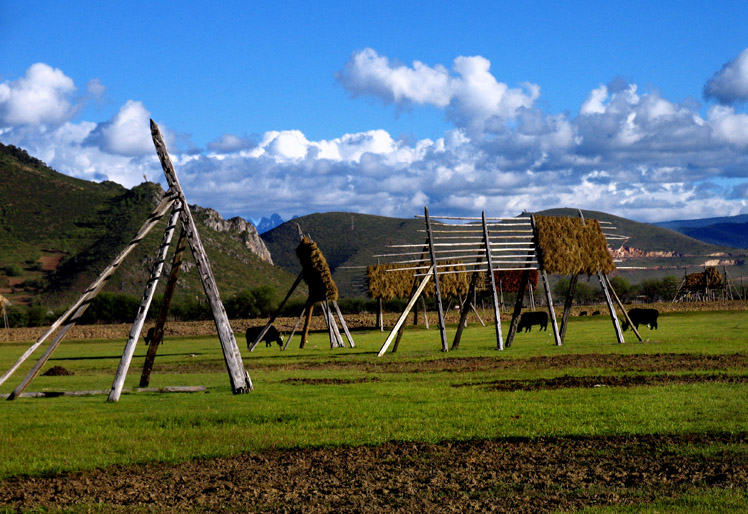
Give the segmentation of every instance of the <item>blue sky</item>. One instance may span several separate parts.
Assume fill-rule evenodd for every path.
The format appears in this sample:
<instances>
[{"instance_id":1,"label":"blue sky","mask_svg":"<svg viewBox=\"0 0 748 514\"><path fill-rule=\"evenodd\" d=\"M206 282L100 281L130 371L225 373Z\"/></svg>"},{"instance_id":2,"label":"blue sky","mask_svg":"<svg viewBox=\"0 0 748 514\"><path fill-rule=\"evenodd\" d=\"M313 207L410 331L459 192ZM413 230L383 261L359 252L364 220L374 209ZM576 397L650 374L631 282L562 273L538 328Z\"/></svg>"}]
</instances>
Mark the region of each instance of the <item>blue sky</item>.
<instances>
[{"instance_id":1,"label":"blue sky","mask_svg":"<svg viewBox=\"0 0 748 514\"><path fill-rule=\"evenodd\" d=\"M641 2L590 4L586 2L275 2L49 2L0 0L0 142L20 146L61 172L91 180L111 179L132 188L146 177L163 183L146 124L150 116L160 123L189 201L218 210L225 217L238 215L256 221L277 211L282 217L337 210L406 217L421 213L424 205L439 215L515 215L522 211L564 206L600 210L644 221L731 215L748 212L748 36L747 2Z\"/></svg>"}]
</instances>

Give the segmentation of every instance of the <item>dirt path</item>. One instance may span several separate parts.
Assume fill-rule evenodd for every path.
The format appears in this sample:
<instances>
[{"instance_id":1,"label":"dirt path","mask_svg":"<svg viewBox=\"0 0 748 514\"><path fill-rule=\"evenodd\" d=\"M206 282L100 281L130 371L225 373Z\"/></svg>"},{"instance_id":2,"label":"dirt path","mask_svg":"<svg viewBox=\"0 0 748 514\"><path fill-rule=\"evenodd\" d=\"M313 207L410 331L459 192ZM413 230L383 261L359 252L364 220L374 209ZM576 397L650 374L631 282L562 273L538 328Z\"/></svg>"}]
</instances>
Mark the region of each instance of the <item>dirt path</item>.
<instances>
[{"instance_id":1,"label":"dirt path","mask_svg":"<svg viewBox=\"0 0 748 514\"><path fill-rule=\"evenodd\" d=\"M627 505L669 497L696 488L748 488L748 454L743 449L748 442L748 433L733 435L693 435L593 438L547 438L429 444L419 443L391 443L376 447L288 450L279 450L170 465L117 466L112 468L40 478L17 477L0 483L0 504L14 509L64 509L79 505L103 504L105 511L186 512L238 512L311 513L346 512L488 512L537 513L576 509L593 505ZM705 457L692 449L710 445L714 450Z\"/></svg>"}]
</instances>

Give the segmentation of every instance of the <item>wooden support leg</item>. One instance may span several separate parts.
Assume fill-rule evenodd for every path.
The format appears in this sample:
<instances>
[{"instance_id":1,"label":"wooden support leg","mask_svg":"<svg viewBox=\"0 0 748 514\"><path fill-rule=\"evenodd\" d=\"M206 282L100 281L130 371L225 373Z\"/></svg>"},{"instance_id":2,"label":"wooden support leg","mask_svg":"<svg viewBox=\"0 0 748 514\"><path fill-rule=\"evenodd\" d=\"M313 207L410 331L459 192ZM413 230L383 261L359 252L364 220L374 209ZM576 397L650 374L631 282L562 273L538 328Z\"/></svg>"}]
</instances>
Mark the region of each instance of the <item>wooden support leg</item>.
<instances>
[{"instance_id":1,"label":"wooden support leg","mask_svg":"<svg viewBox=\"0 0 748 514\"><path fill-rule=\"evenodd\" d=\"M334 307L340 321L341 325L343 328L351 348L355 348L355 343L351 335L344 318L336 301L333 299L332 303Z\"/></svg>"},{"instance_id":2,"label":"wooden support leg","mask_svg":"<svg viewBox=\"0 0 748 514\"><path fill-rule=\"evenodd\" d=\"M627 321L629 326L632 330L640 342L643 340L637 329L631 320L621 301L620 300L614 290L608 276L601 273L602 278L603 278L608 289L610 294L618 305ZM616 319L615 323L617 327L619 327L618 320ZM623 339L622 331L621 333L620 339Z\"/></svg>"},{"instance_id":3,"label":"wooden support leg","mask_svg":"<svg viewBox=\"0 0 748 514\"><path fill-rule=\"evenodd\" d=\"M396 336L395 342L393 346L392 353L396 353L398 349L404 330L405 325L403 323L397 333L397 338Z\"/></svg>"},{"instance_id":4,"label":"wooden support leg","mask_svg":"<svg viewBox=\"0 0 748 514\"><path fill-rule=\"evenodd\" d=\"M383 302L382 298L378 298L377 303L378 308L377 313L377 327L378 325L380 331L383 331Z\"/></svg>"},{"instance_id":5,"label":"wooden support leg","mask_svg":"<svg viewBox=\"0 0 748 514\"><path fill-rule=\"evenodd\" d=\"M516 300L505 345L507 348L512 346L513 340L516 333L523 305L524 297L529 281L529 271L525 271L522 272Z\"/></svg>"},{"instance_id":6,"label":"wooden support leg","mask_svg":"<svg viewBox=\"0 0 748 514\"><path fill-rule=\"evenodd\" d=\"M550 289L550 285L545 270L542 270L541 273L547 303L556 345L560 347L563 343L560 337L554 306L553 308L553 301Z\"/></svg>"},{"instance_id":7,"label":"wooden support leg","mask_svg":"<svg viewBox=\"0 0 748 514\"><path fill-rule=\"evenodd\" d=\"M423 295L421 295L420 299L422 307L424 319L424 322L426 330L429 330L429 324L428 313L425 299Z\"/></svg>"},{"instance_id":8,"label":"wooden support leg","mask_svg":"<svg viewBox=\"0 0 748 514\"><path fill-rule=\"evenodd\" d=\"M434 283L437 305L442 351L446 352L450 349L447 344L446 331L446 327L441 294L438 277L438 272L430 221L428 208L425 206L425 217L428 240L430 259L432 264L431 271L433 273Z\"/></svg>"},{"instance_id":9,"label":"wooden support leg","mask_svg":"<svg viewBox=\"0 0 748 514\"><path fill-rule=\"evenodd\" d=\"M306 308L304 308L297 319L295 324L282 349L285 350L288 346L297 329L302 317L304 317L305 311L306 313Z\"/></svg>"},{"instance_id":10,"label":"wooden support leg","mask_svg":"<svg viewBox=\"0 0 748 514\"><path fill-rule=\"evenodd\" d=\"M598 272L598 277L599 281L604 293L616 334L619 343L625 343L623 335L611 298L610 292L608 288L606 278L602 272Z\"/></svg>"},{"instance_id":11,"label":"wooden support leg","mask_svg":"<svg viewBox=\"0 0 748 514\"><path fill-rule=\"evenodd\" d=\"M570 283L568 293L566 297L560 328L560 338L563 344L565 336L568 320L569 318L574 296L576 291L579 274L573 274L570 279Z\"/></svg>"},{"instance_id":12,"label":"wooden support leg","mask_svg":"<svg viewBox=\"0 0 748 514\"><path fill-rule=\"evenodd\" d=\"M472 294L475 290L479 273L476 272L472 274L467 297L463 303L460 297L460 317L451 349L454 350L458 349L462 333L466 323L467 316L470 311L468 305L472 296Z\"/></svg>"},{"instance_id":13,"label":"wooden support leg","mask_svg":"<svg viewBox=\"0 0 748 514\"><path fill-rule=\"evenodd\" d=\"M313 312L314 302L308 301L306 305L306 316L301 338L300 345L300 349L305 348L308 336L309 329Z\"/></svg>"},{"instance_id":14,"label":"wooden support leg","mask_svg":"<svg viewBox=\"0 0 748 514\"><path fill-rule=\"evenodd\" d=\"M141 376L139 387L148 387L158 347L163 340L164 330L169 308L175 291L180 268L186 248L186 231L182 228L176 247L168 280L165 290L161 307L156 322L152 339L150 341Z\"/></svg>"},{"instance_id":15,"label":"wooden support leg","mask_svg":"<svg viewBox=\"0 0 748 514\"><path fill-rule=\"evenodd\" d=\"M404 311L401 315L378 353L378 357L381 357L385 353L395 336L395 335L405 321L418 297L423 291L429 279L432 279L432 268L427 273L423 278L420 284L412 296Z\"/></svg>"},{"instance_id":16,"label":"wooden support leg","mask_svg":"<svg viewBox=\"0 0 748 514\"><path fill-rule=\"evenodd\" d=\"M181 205L177 203L164 233L160 247L134 322L112 385L108 398L108 402L115 402L119 400L127 373L147 314L161 274L166 257L177 222L182 210Z\"/></svg>"}]
</instances>

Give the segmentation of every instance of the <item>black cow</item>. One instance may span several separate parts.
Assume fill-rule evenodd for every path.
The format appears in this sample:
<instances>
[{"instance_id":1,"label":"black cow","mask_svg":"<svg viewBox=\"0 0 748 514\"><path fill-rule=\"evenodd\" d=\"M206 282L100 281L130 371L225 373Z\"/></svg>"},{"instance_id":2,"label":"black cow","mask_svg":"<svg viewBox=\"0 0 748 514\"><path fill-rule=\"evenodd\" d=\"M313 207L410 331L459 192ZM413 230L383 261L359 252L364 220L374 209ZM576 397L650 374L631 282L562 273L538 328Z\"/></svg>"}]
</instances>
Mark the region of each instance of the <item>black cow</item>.
<instances>
[{"instance_id":1,"label":"black cow","mask_svg":"<svg viewBox=\"0 0 748 514\"><path fill-rule=\"evenodd\" d=\"M155 327L150 327L152 328L149 328L145 336L143 336L145 343L149 345L154 336L155 331Z\"/></svg>"},{"instance_id":2,"label":"black cow","mask_svg":"<svg viewBox=\"0 0 748 514\"><path fill-rule=\"evenodd\" d=\"M548 314L545 312L540 311L536 312L528 312L522 313L518 326L518 332L521 332L524 328L526 332L530 332L533 325L539 325L539 330L547 330L548 318Z\"/></svg>"},{"instance_id":3,"label":"black cow","mask_svg":"<svg viewBox=\"0 0 748 514\"><path fill-rule=\"evenodd\" d=\"M638 329L640 324L649 326L650 330L658 328L657 320L660 312L656 309L650 309L634 308L629 311L628 315L631 320L633 325ZM622 327L623 331L626 331L629 327L628 321L624 320Z\"/></svg>"},{"instance_id":4,"label":"black cow","mask_svg":"<svg viewBox=\"0 0 748 514\"><path fill-rule=\"evenodd\" d=\"M266 343L266 347L272 347L272 342L276 342L281 348L283 344L283 340L278 330L272 325L271 325L265 334L262 339ZM247 346L249 348L262 331L264 327L260 326L261 327L252 327L248 328L246 334Z\"/></svg>"}]
</instances>

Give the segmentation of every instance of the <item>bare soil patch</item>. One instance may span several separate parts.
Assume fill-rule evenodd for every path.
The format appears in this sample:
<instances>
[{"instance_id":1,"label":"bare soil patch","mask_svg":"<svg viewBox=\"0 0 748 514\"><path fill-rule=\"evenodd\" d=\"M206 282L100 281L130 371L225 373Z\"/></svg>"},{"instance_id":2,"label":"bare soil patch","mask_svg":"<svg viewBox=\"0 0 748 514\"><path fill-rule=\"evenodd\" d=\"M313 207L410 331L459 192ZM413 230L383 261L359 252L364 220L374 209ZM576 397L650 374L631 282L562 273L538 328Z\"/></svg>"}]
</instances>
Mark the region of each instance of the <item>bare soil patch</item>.
<instances>
[{"instance_id":1,"label":"bare soil patch","mask_svg":"<svg viewBox=\"0 0 748 514\"><path fill-rule=\"evenodd\" d=\"M70 376L75 373L61 366L53 366L46 371L41 375L46 376Z\"/></svg>"},{"instance_id":2,"label":"bare soil patch","mask_svg":"<svg viewBox=\"0 0 748 514\"><path fill-rule=\"evenodd\" d=\"M748 488L748 433L738 434L653 436L593 438L549 438L437 443L388 443L383 446L278 450L169 465L160 463L137 466L124 466L44 477L16 477L0 482L0 504L12 509L64 509L79 505L97 505L107 511L328 513L333 512L485 512L538 513L577 509L595 505L632 505L706 488ZM693 449L707 446L714 448L707 456Z\"/></svg>"}]
</instances>

